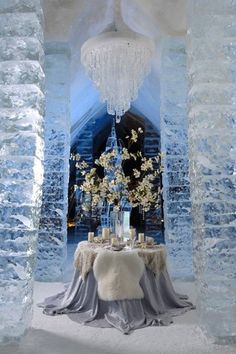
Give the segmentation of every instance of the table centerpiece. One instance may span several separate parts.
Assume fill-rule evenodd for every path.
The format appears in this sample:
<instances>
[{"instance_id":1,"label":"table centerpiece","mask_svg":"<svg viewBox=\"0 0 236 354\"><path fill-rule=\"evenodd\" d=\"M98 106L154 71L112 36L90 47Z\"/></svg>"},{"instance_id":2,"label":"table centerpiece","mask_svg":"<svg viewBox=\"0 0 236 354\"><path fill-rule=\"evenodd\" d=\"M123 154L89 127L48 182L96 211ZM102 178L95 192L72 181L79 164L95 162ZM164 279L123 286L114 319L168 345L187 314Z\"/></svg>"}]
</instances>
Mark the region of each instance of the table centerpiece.
<instances>
[{"instance_id":1,"label":"table centerpiece","mask_svg":"<svg viewBox=\"0 0 236 354\"><path fill-rule=\"evenodd\" d=\"M83 182L79 185L74 186L75 190L79 188L82 196L82 211L84 215L99 215L101 219L101 227L110 227L112 234L119 236L129 231L129 216L132 208L138 207L143 216L145 212L149 211L151 207L160 208L160 202L161 188L155 185L155 179L162 173L163 169L161 162L163 154L159 153L155 156L146 158L140 150L132 151L131 146L136 143L140 134L144 133L140 126L137 130L132 129L130 135L126 136L127 142L127 147L118 144L113 124L113 136L115 133L115 138L112 144L106 146L106 150L94 162L94 166L89 168L88 163L82 160L79 154L72 156L72 159L76 160L76 167L80 172L83 177ZM127 176L124 172L124 165L135 163L135 166Z\"/></svg>"}]
</instances>

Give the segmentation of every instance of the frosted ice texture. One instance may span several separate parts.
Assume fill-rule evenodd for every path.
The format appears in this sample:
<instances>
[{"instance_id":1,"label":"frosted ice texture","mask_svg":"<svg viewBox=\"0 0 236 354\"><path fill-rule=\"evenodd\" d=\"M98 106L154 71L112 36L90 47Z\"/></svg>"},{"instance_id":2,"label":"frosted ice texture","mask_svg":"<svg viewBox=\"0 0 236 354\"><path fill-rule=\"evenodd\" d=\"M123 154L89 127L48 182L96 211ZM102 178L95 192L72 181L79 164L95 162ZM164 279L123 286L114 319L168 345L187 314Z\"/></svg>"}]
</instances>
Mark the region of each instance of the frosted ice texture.
<instances>
[{"instance_id":1,"label":"frosted ice texture","mask_svg":"<svg viewBox=\"0 0 236 354\"><path fill-rule=\"evenodd\" d=\"M187 110L186 106L187 96L186 47L185 40L180 37L167 37L163 39L162 48L162 58L160 84L161 90L161 149L166 156L163 160L164 168L163 178L164 194L165 239L168 248L171 276L179 278L189 278L193 276L192 257L192 233L191 228L192 224L189 180L187 120Z\"/></svg>"},{"instance_id":2,"label":"frosted ice texture","mask_svg":"<svg viewBox=\"0 0 236 354\"><path fill-rule=\"evenodd\" d=\"M78 153L81 157L81 159L85 161L88 165L88 171L93 165L93 142L94 136L93 132L94 132L95 123L94 119L90 119L89 121L82 130L76 137L76 149L75 153ZM76 213L75 217L76 225L76 233L80 239L87 237L87 233L92 230L91 226L91 218L87 218L83 217L81 220L82 209L81 200L82 195L80 189L78 188L76 192ZM76 169L76 185L80 186L84 179L79 170L80 169Z\"/></svg>"},{"instance_id":3,"label":"frosted ice texture","mask_svg":"<svg viewBox=\"0 0 236 354\"><path fill-rule=\"evenodd\" d=\"M43 153L42 126L44 109L44 96L42 90L44 75L41 65L43 54L41 42L42 38L41 9L40 1L33 0L29 1L13 1L0 1L0 137L0 274L0 342L21 336L30 325L32 313L32 289L38 227L42 193L41 189L43 173L42 161Z\"/></svg>"},{"instance_id":4,"label":"frosted ice texture","mask_svg":"<svg viewBox=\"0 0 236 354\"><path fill-rule=\"evenodd\" d=\"M159 243L164 243L164 236L162 228L162 209L157 210L153 207L150 211L145 214L145 234L150 237L154 237L155 240ZM160 151L160 134L152 124L145 119L145 124L144 147L144 156L148 157L152 157L157 155ZM159 177L157 177L154 182L157 188L161 182ZM158 163L154 163L154 169L159 167Z\"/></svg>"},{"instance_id":5,"label":"frosted ice texture","mask_svg":"<svg viewBox=\"0 0 236 354\"><path fill-rule=\"evenodd\" d=\"M235 240L236 232L236 203L235 182L236 170L235 166L236 148L235 130L236 126L236 65L236 1L228 0L221 1L217 0L194 0L189 2L189 15L188 46L190 87L189 92L189 128L190 150L190 175L192 194L193 220L194 261L197 277L198 299L199 299L198 308L201 325L210 336L227 338L236 335L236 285L235 276L236 244Z\"/></svg>"},{"instance_id":6,"label":"frosted ice texture","mask_svg":"<svg viewBox=\"0 0 236 354\"><path fill-rule=\"evenodd\" d=\"M69 112L69 77L70 59L68 47L65 43L59 42L50 42L45 45L45 88L47 93L46 98L45 133L44 166L43 201L41 212L40 225L39 230L36 278L40 280L53 281L60 279L63 272L66 255L67 233L68 186L69 172L70 129Z\"/></svg>"}]
</instances>

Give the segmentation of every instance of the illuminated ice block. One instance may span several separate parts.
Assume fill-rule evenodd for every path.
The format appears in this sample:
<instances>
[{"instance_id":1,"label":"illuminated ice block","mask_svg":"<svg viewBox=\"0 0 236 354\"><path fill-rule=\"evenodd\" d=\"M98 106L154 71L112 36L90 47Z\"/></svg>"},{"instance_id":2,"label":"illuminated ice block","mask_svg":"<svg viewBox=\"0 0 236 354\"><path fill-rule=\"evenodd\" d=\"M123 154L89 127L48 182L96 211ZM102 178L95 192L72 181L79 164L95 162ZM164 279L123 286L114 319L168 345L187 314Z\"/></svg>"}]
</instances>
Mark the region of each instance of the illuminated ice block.
<instances>
[{"instance_id":1,"label":"illuminated ice block","mask_svg":"<svg viewBox=\"0 0 236 354\"><path fill-rule=\"evenodd\" d=\"M67 44L62 42L51 42L45 44L45 88L47 93L46 98L45 132L44 165L43 202L41 212L40 224L38 242L37 267L36 278L40 280L53 281L61 279L64 267L64 263L66 258L67 238L67 218L68 196L69 163L70 141L69 93L69 83L70 61L69 49Z\"/></svg>"},{"instance_id":2,"label":"illuminated ice block","mask_svg":"<svg viewBox=\"0 0 236 354\"><path fill-rule=\"evenodd\" d=\"M228 0L221 1L217 0L190 0L189 4L188 21L188 32L189 84L189 130L190 152L190 175L193 215L194 262L197 277L198 303L197 307L201 326L209 336L218 337L224 340L232 340L236 335L236 276L235 272L236 244L235 240L236 230L236 181L235 177L236 139L236 93L236 1Z\"/></svg>"},{"instance_id":3,"label":"illuminated ice block","mask_svg":"<svg viewBox=\"0 0 236 354\"><path fill-rule=\"evenodd\" d=\"M42 163L43 155L43 132L44 96L42 89L44 78L44 74L41 64L43 60L42 38L43 34L41 21L42 17L41 4L39 0L10 0L8 1L0 1L0 108L0 151L0 342L17 338L24 334L30 325L32 313L33 274L36 255L36 248L42 193L43 169Z\"/></svg>"},{"instance_id":4,"label":"illuminated ice block","mask_svg":"<svg viewBox=\"0 0 236 354\"><path fill-rule=\"evenodd\" d=\"M187 84L186 53L186 46L185 39L181 37L164 37L162 44L162 59L160 80L161 98L161 149L164 154L163 163L164 167L163 180L163 185L165 232L165 239L167 247L170 272L173 278L190 278L193 276L192 257L192 224L190 195L189 174L188 151L187 114Z\"/></svg>"}]
</instances>

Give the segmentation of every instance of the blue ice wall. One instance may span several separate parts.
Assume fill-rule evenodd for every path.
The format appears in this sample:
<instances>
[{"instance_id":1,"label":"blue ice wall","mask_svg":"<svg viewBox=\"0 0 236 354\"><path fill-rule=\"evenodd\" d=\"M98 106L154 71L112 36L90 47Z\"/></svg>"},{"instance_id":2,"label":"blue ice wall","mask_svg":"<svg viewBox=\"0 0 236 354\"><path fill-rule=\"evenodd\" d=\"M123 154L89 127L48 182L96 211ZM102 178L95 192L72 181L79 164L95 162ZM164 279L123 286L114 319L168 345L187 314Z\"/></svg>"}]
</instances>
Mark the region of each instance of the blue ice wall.
<instances>
[{"instance_id":1,"label":"blue ice wall","mask_svg":"<svg viewBox=\"0 0 236 354\"><path fill-rule=\"evenodd\" d=\"M191 278L193 274L192 259L192 225L189 176L187 120L187 89L186 46L184 38L178 37L165 37L162 43L162 53L160 83L161 89L161 149L165 156L163 160L164 169L163 178L164 213L165 227L165 239L169 256L169 266L172 277L180 278Z\"/></svg>"},{"instance_id":2,"label":"blue ice wall","mask_svg":"<svg viewBox=\"0 0 236 354\"><path fill-rule=\"evenodd\" d=\"M44 166L43 201L41 212L38 243L37 266L36 278L40 280L53 281L60 279L63 272L66 255L67 228L68 190L69 168L70 138L69 95L70 63L70 54L67 44L59 42L52 42L45 45L45 78L46 100L45 133Z\"/></svg>"},{"instance_id":3,"label":"blue ice wall","mask_svg":"<svg viewBox=\"0 0 236 354\"><path fill-rule=\"evenodd\" d=\"M94 136L95 120L91 119L85 126L79 134L77 135L75 148L74 153L81 155L81 160L85 161L89 165L88 170L93 167L93 160L94 162L93 153L93 140ZM81 199L81 193L79 187L75 194L75 214L76 230L76 234L78 238L78 242L84 238L87 239L88 231L91 231L90 226L89 218L85 218L85 217L81 219L82 210ZM80 170L76 168L76 183L78 186L81 185L84 180L84 178L81 174Z\"/></svg>"},{"instance_id":4,"label":"blue ice wall","mask_svg":"<svg viewBox=\"0 0 236 354\"><path fill-rule=\"evenodd\" d=\"M19 337L29 328L32 316L33 274L36 255L36 248L42 192L43 168L42 162L43 156L43 135L44 97L43 90L44 74L42 67L44 52L42 47L43 37L41 4L39 0L9 0L0 2L0 155L0 342Z\"/></svg>"},{"instance_id":5,"label":"blue ice wall","mask_svg":"<svg viewBox=\"0 0 236 354\"><path fill-rule=\"evenodd\" d=\"M236 137L236 28L236 0L220 0L190 0L189 4L188 33L189 81L189 124L190 158L190 176L193 212L194 263L197 281L198 304L197 309L201 326L210 337L218 337L222 340L227 341L235 340L236 332L236 275L235 271L236 251Z\"/></svg>"}]
</instances>

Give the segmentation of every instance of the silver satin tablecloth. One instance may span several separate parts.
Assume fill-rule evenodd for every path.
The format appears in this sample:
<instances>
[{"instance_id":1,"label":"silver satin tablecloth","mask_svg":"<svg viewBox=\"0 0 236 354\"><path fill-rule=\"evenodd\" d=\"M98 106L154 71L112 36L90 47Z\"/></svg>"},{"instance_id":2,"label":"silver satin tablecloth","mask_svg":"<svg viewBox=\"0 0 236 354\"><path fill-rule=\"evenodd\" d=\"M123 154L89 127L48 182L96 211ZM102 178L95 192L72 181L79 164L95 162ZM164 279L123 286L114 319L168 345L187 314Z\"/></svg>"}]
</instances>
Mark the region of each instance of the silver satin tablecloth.
<instances>
[{"instance_id":1,"label":"silver satin tablecloth","mask_svg":"<svg viewBox=\"0 0 236 354\"><path fill-rule=\"evenodd\" d=\"M140 281L140 285L144 293L144 299L105 301L99 299L97 292L97 284L92 270L87 274L85 279L81 276L79 268L75 268L74 274L70 283L63 292L47 298L39 306L43 308L44 314L51 315L68 314L71 319L76 322L98 327L114 327L126 334L135 329L150 326L168 325L173 322L172 317L182 314L187 311L195 308L191 302L187 301L188 297L175 292L166 267L158 274L146 267L143 275Z\"/></svg>"}]
</instances>

